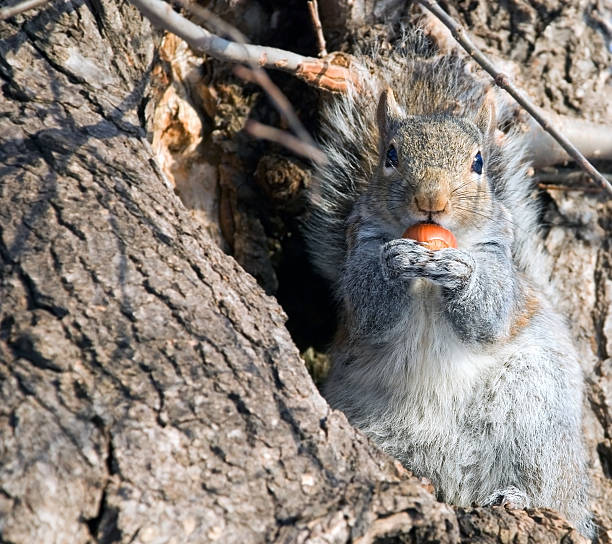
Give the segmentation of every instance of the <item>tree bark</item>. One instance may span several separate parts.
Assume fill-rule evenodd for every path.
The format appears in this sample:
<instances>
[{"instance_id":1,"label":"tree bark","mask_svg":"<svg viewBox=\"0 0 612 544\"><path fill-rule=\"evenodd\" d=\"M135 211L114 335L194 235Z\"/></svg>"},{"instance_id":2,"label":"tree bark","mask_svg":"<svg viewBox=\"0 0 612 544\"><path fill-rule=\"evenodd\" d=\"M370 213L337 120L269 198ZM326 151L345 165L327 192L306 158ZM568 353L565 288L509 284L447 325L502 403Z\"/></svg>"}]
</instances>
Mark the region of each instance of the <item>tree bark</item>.
<instances>
[{"instance_id":1,"label":"tree bark","mask_svg":"<svg viewBox=\"0 0 612 544\"><path fill-rule=\"evenodd\" d=\"M455 509L436 501L426 484L414 478L349 425L342 414L331 411L315 388L284 325L285 313L232 258L223 253L180 201L157 164L144 132L150 79L157 43L150 27L129 4L103 0L53 4L0 24L0 328L0 543L163 542L509 542L519 539L541 542L580 542L578 534L552 511L513 511L502 508ZM598 406L609 416L605 398Z\"/></svg>"}]
</instances>

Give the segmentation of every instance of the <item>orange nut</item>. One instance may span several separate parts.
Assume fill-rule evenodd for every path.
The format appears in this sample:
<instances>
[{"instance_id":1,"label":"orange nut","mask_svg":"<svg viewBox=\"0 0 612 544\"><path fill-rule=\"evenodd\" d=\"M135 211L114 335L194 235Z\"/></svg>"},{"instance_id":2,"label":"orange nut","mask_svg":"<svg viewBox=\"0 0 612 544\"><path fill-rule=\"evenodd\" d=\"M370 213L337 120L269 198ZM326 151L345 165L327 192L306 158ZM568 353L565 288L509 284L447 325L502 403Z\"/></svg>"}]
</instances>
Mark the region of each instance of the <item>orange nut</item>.
<instances>
[{"instance_id":1,"label":"orange nut","mask_svg":"<svg viewBox=\"0 0 612 544\"><path fill-rule=\"evenodd\" d=\"M457 244L456 239L453 233L436 224L430 223L418 223L408 228L401 237L413 239L421 243L430 250L435 251L450 247L456 248Z\"/></svg>"}]
</instances>

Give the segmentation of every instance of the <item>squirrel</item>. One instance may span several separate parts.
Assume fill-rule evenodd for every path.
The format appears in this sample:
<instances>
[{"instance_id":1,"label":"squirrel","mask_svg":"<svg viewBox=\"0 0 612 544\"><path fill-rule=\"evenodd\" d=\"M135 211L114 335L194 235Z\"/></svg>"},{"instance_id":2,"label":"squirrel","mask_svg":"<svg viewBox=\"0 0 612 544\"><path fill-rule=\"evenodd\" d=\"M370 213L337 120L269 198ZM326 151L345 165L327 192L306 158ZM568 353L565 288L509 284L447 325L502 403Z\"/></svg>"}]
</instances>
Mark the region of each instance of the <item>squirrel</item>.
<instances>
[{"instance_id":1,"label":"squirrel","mask_svg":"<svg viewBox=\"0 0 612 544\"><path fill-rule=\"evenodd\" d=\"M316 268L331 283L340 311L338 330L329 353L332 365L322 392L332 407L344 411L350 422L415 474L431 479L439 499L458 506L505 505L516 508L547 507L560 511L585 536L593 538L594 526L589 508L586 452L581 437L583 393L583 376L565 321L553 307L547 259L539 236L538 212L528 174L527 145L519 129L511 126L506 105L464 59L452 54L441 54L423 37L406 40L390 54L361 54L360 59L378 77L364 78L361 88L334 98L323 108L321 143L328 162L316 166L306 230L307 247ZM406 228L422 222L436 223L454 234L458 246L432 251L413 239L401 238Z\"/></svg>"}]
</instances>

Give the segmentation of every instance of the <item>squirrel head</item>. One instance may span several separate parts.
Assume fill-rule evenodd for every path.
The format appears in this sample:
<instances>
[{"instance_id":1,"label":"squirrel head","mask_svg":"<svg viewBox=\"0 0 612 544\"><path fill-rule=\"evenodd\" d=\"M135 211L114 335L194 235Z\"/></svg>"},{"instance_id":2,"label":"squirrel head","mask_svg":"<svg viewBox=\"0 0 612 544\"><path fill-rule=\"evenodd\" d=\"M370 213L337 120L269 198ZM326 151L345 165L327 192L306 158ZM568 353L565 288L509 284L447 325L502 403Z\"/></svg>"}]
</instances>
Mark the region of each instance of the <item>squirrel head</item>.
<instances>
[{"instance_id":1,"label":"squirrel head","mask_svg":"<svg viewBox=\"0 0 612 544\"><path fill-rule=\"evenodd\" d=\"M458 117L446 112L424 115L406 115L396 101L392 90L388 88L381 93L377 110L377 121L379 132L379 160L375 170L372 183L368 191L371 203L383 217L401 232L412 224L423 221L435 222L452 231L462 231L481 228L484 219L492 215L493 195L487 176L487 151L495 129L495 113L491 96L486 96L480 109L473 118Z\"/></svg>"}]
</instances>

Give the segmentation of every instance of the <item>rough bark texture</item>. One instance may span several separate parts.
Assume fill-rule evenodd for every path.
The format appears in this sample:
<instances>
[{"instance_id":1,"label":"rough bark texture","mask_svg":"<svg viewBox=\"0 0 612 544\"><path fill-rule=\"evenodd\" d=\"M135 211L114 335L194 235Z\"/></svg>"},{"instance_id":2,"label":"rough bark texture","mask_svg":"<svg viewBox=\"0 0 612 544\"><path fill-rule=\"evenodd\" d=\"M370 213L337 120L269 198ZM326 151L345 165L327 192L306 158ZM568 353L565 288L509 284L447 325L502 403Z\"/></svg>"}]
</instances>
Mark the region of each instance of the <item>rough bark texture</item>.
<instances>
[{"instance_id":1,"label":"rough bark texture","mask_svg":"<svg viewBox=\"0 0 612 544\"><path fill-rule=\"evenodd\" d=\"M449 542L579 542L581 537L553 512L494 509L455 510L434 500L426 485L415 479L348 425L342 414L331 412L311 381L285 326L284 312L236 262L217 247L219 233L208 224L201 225L182 204L158 166L143 130L149 107L148 79L154 64L155 46L150 27L129 5L107 0L57 3L0 24L0 484L0 542ZM572 283L587 277L582 308L571 307L580 318L593 311L585 336L597 331L590 356L593 392L600 458L610 460L609 364L600 360L610 354L608 254L596 245L601 238L588 238L593 216L581 216L589 225L571 230L561 225L550 231L549 240L562 245L565 236L578 236L579 259L589 256L582 274L571 274ZM237 160L235 140L219 136L215 141L227 154L212 163L226 193L226 232L247 232L259 219L239 210L246 189L235 182L248 159ZM253 255L243 238L241 255ZM219 121L214 130L235 130ZM558 279L568 267L559 259ZM278 178L260 175L262 185ZM225 87L228 98L240 91Z\"/></svg>"}]
</instances>

